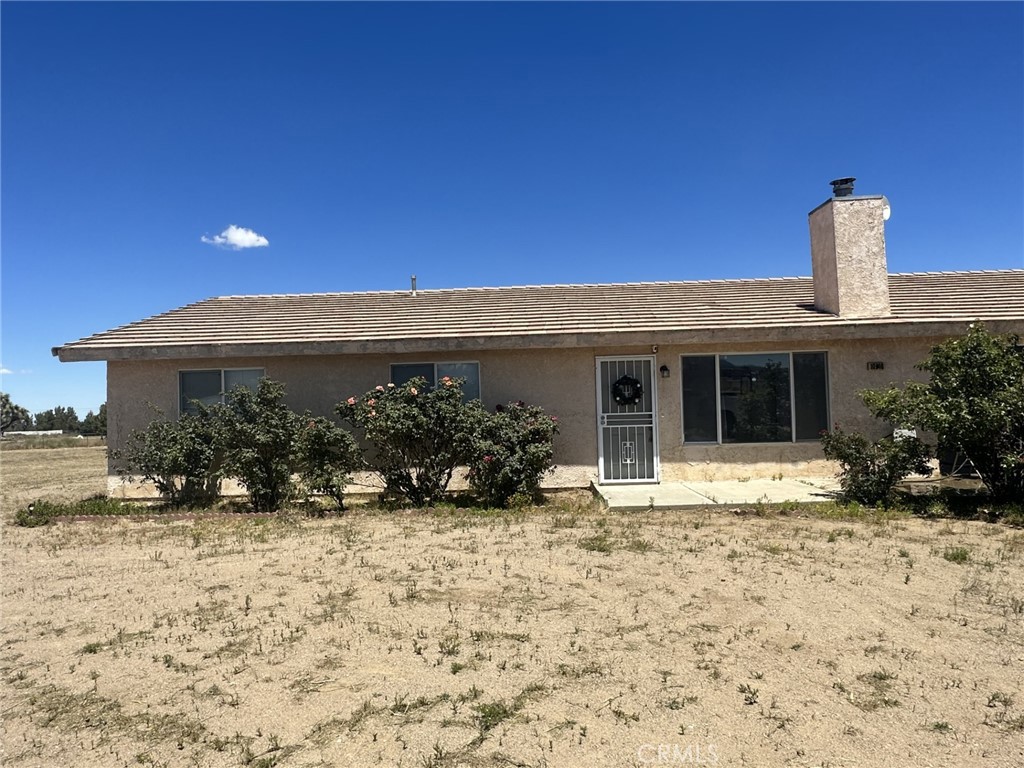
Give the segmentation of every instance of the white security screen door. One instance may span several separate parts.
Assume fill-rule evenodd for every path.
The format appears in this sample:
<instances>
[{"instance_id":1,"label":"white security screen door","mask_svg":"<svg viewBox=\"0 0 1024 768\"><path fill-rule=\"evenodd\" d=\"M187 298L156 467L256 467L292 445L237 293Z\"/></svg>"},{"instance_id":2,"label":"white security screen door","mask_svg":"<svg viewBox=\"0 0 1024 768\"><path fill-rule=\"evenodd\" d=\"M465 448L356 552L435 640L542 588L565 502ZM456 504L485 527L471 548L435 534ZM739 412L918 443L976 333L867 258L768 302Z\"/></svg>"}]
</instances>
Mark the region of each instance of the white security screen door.
<instances>
[{"instance_id":1,"label":"white security screen door","mask_svg":"<svg viewBox=\"0 0 1024 768\"><path fill-rule=\"evenodd\" d=\"M656 395L653 357L633 357L629 358L597 358L597 391L600 479L602 483L657 482L659 469L656 423Z\"/></svg>"}]
</instances>

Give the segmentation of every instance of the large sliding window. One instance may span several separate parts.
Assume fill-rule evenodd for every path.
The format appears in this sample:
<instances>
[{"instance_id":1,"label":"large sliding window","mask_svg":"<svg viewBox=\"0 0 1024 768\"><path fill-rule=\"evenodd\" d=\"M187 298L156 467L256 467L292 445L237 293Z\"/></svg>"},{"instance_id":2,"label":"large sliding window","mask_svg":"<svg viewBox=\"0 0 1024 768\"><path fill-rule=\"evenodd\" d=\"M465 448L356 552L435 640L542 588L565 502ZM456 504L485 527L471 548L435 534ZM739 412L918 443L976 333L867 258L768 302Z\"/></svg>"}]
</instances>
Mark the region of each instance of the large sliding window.
<instances>
[{"instance_id":1,"label":"large sliding window","mask_svg":"<svg viewBox=\"0 0 1024 768\"><path fill-rule=\"evenodd\" d=\"M196 413L195 400L204 405L211 405L223 402L225 394L240 385L254 391L258 388L259 380L265 377L265 368L253 368L251 369L223 369L188 371L179 371L180 414Z\"/></svg>"},{"instance_id":2,"label":"large sliding window","mask_svg":"<svg viewBox=\"0 0 1024 768\"><path fill-rule=\"evenodd\" d=\"M703 443L766 443L816 439L828 426L827 354L823 352L710 355L686 355L682 357L682 409L684 442Z\"/></svg>"},{"instance_id":3,"label":"large sliding window","mask_svg":"<svg viewBox=\"0 0 1024 768\"><path fill-rule=\"evenodd\" d=\"M428 385L432 387L445 377L462 380L463 400L467 402L480 398L480 381L479 362L444 362L435 363L391 364L391 382L397 385L404 384L413 378L420 377L426 379Z\"/></svg>"}]
</instances>

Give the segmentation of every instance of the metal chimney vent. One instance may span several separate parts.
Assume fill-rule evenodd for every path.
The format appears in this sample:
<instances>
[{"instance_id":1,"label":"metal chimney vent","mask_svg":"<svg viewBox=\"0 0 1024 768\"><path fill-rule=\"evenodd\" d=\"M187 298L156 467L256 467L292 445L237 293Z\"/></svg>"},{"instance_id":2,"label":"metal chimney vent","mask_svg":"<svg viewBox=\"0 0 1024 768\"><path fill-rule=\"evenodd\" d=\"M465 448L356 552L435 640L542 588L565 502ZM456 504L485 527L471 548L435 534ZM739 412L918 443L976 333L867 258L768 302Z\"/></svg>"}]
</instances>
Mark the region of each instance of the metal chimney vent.
<instances>
[{"instance_id":1,"label":"metal chimney vent","mask_svg":"<svg viewBox=\"0 0 1024 768\"><path fill-rule=\"evenodd\" d=\"M417 294L417 280L416 275L411 275L411 294L414 298Z\"/></svg>"},{"instance_id":2,"label":"metal chimney vent","mask_svg":"<svg viewBox=\"0 0 1024 768\"><path fill-rule=\"evenodd\" d=\"M830 183L833 188L833 197L844 197L853 195L854 187L855 177L845 177L833 180Z\"/></svg>"}]
</instances>

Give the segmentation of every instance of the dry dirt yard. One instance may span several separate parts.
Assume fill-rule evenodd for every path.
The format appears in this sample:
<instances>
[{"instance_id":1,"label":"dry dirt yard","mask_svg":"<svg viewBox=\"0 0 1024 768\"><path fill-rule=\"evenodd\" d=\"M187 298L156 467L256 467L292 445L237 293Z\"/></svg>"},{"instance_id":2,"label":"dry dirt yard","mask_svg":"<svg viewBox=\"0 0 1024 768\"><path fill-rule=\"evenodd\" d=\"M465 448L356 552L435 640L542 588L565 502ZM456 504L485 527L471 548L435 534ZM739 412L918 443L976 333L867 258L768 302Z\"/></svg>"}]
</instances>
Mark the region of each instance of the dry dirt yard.
<instances>
[{"instance_id":1,"label":"dry dirt yard","mask_svg":"<svg viewBox=\"0 0 1024 768\"><path fill-rule=\"evenodd\" d=\"M98 520L31 529L2 527L2 761L5 766L616 766L1021 766L1024 755L1024 532L992 524L903 519L864 521L741 516L724 511L610 514L576 500L518 515L492 516L453 512L361 513L334 520L251 518L163 521Z\"/></svg>"},{"instance_id":2,"label":"dry dirt yard","mask_svg":"<svg viewBox=\"0 0 1024 768\"><path fill-rule=\"evenodd\" d=\"M9 520L17 508L37 499L44 498L54 501L71 501L106 492L106 447L92 446L79 448L13 449L4 445L0 449L0 509L5 520Z\"/></svg>"}]
</instances>

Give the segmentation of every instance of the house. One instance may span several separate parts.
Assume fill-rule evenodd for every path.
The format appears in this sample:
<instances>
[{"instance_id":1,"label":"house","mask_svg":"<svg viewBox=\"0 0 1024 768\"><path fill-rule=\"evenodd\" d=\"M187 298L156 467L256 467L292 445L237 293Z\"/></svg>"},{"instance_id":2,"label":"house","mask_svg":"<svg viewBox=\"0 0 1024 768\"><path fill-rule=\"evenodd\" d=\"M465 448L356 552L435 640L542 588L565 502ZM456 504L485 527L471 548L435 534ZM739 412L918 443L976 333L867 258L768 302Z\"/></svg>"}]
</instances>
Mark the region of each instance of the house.
<instances>
[{"instance_id":1,"label":"house","mask_svg":"<svg viewBox=\"0 0 1024 768\"><path fill-rule=\"evenodd\" d=\"M890 209L884 196L853 196L851 179L840 179L830 198L809 213L813 277L737 280L423 290L216 297L53 348L60 361L108 361L108 441L115 450L153 418L152 405L171 415L182 411L192 398L215 402L235 384L253 385L262 375L285 383L290 407L331 416L335 403L388 381L456 376L489 408L516 399L538 404L560 419L554 486L735 478L832 474L819 445L818 434L834 423L878 437L887 431L863 407L857 391L923 377L914 367L934 345L981 319L992 331L1024 333L1024 270L887 274L884 228Z\"/></svg>"}]
</instances>

